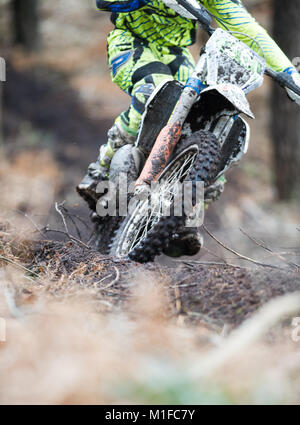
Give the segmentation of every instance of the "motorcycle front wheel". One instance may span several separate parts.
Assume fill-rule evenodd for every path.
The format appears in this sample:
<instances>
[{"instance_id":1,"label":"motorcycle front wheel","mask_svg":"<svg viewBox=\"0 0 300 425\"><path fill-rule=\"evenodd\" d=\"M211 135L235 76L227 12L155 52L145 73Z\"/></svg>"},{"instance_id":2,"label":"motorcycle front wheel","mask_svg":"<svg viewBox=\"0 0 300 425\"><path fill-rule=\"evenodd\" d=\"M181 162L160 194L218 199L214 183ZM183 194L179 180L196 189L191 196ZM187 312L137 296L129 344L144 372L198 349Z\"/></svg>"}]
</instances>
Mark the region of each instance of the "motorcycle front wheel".
<instances>
[{"instance_id":1,"label":"motorcycle front wheel","mask_svg":"<svg viewBox=\"0 0 300 425\"><path fill-rule=\"evenodd\" d=\"M110 254L119 258L124 258L128 257L132 260L143 263L153 261L155 257L161 254L178 229L184 227L187 217L184 213L178 217L175 213L174 202L179 189L179 183L190 180L194 186L197 181L204 181L204 188L213 183L219 173L220 159L220 149L218 141L212 133L200 130L194 133L179 143L177 148L170 161L158 179L158 184L151 191L151 203L148 198L137 201L132 211L124 219L112 238L110 248Z\"/></svg>"}]
</instances>

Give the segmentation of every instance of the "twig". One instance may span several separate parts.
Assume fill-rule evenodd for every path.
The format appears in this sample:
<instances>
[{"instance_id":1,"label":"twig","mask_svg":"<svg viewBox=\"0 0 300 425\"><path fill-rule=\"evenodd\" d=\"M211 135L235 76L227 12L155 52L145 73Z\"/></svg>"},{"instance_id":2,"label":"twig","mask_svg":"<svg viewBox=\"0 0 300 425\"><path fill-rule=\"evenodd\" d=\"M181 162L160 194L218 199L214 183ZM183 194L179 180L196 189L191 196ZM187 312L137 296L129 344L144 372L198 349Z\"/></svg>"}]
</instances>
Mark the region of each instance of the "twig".
<instances>
[{"instance_id":1,"label":"twig","mask_svg":"<svg viewBox=\"0 0 300 425\"><path fill-rule=\"evenodd\" d=\"M273 251L261 241L256 240L256 239L248 234L244 230L240 228L240 231L253 242L258 246L275 256L285 263L292 267L296 268L297 272L298 271L300 270L300 266L298 264L291 262L287 260L280 254Z\"/></svg>"},{"instance_id":2,"label":"twig","mask_svg":"<svg viewBox=\"0 0 300 425\"><path fill-rule=\"evenodd\" d=\"M184 261L186 260L178 260L176 261L180 261L189 266L194 267L196 266L194 265L213 266L224 266L241 269L246 270L254 270L249 267L244 266L240 266L226 262L227 263L209 262L205 262L194 260ZM243 260L245 259L240 259Z\"/></svg>"},{"instance_id":3,"label":"twig","mask_svg":"<svg viewBox=\"0 0 300 425\"><path fill-rule=\"evenodd\" d=\"M114 269L116 273L116 278L110 283L106 286L102 288L99 289L103 290L106 290L110 288L116 284L119 280L120 277L120 273L117 267L114 267Z\"/></svg>"},{"instance_id":4,"label":"twig","mask_svg":"<svg viewBox=\"0 0 300 425\"><path fill-rule=\"evenodd\" d=\"M44 230L43 231L47 233L52 232L65 235L66 236L71 240L72 240L87 249L91 250L94 249L90 247L83 242L78 239L75 237L71 235L65 231L53 229L48 229L50 228L46 227L42 229Z\"/></svg>"},{"instance_id":5,"label":"twig","mask_svg":"<svg viewBox=\"0 0 300 425\"><path fill-rule=\"evenodd\" d=\"M34 221L28 214L21 211L17 209L15 210L18 214L22 215L31 222L37 231L38 232L45 238L45 235L39 227Z\"/></svg>"},{"instance_id":6,"label":"twig","mask_svg":"<svg viewBox=\"0 0 300 425\"><path fill-rule=\"evenodd\" d=\"M179 283L179 287L182 288L188 287L186 288L198 286L198 283L191 283L183 284ZM175 289L176 285L172 286L168 287L171 289Z\"/></svg>"},{"instance_id":7,"label":"twig","mask_svg":"<svg viewBox=\"0 0 300 425\"><path fill-rule=\"evenodd\" d=\"M91 230L91 227L86 223L84 219L83 219L79 216L75 214L71 213L70 212L64 205L64 209L67 214L69 217L73 217L77 219L80 222L89 230Z\"/></svg>"},{"instance_id":8,"label":"twig","mask_svg":"<svg viewBox=\"0 0 300 425\"><path fill-rule=\"evenodd\" d=\"M82 238L81 233L78 227L76 222L73 218L67 211L64 207L64 212L65 212L67 216L70 220L74 227L77 233L78 238L81 240Z\"/></svg>"},{"instance_id":9,"label":"twig","mask_svg":"<svg viewBox=\"0 0 300 425\"><path fill-rule=\"evenodd\" d=\"M225 323L222 329L221 335L219 335L223 338L227 338L229 335L232 329L232 325L230 325L227 323Z\"/></svg>"},{"instance_id":10,"label":"twig","mask_svg":"<svg viewBox=\"0 0 300 425\"><path fill-rule=\"evenodd\" d=\"M92 241L95 234L95 230L94 228L90 235L87 241L87 245L91 245L90 244Z\"/></svg>"},{"instance_id":11,"label":"twig","mask_svg":"<svg viewBox=\"0 0 300 425\"><path fill-rule=\"evenodd\" d=\"M14 266L21 269L26 272L35 275L37 277L39 277L39 275L33 271L15 262L14 261L7 258L1 255L0 256L0 260L1 260L13 265Z\"/></svg>"},{"instance_id":12,"label":"twig","mask_svg":"<svg viewBox=\"0 0 300 425\"><path fill-rule=\"evenodd\" d=\"M188 261L181 261L184 263L188 265L193 265L195 264L209 266L229 266L229 264L227 263L219 262L201 261L194 260L190 260Z\"/></svg>"},{"instance_id":13,"label":"twig","mask_svg":"<svg viewBox=\"0 0 300 425\"><path fill-rule=\"evenodd\" d=\"M180 314L182 311L182 306L181 302L180 291L178 287L178 285L175 285L174 289L175 297L175 304L177 312L178 313Z\"/></svg>"},{"instance_id":14,"label":"twig","mask_svg":"<svg viewBox=\"0 0 300 425\"><path fill-rule=\"evenodd\" d=\"M277 266L259 262L255 260L241 254L230 248L223 243L219 240L203 225L204 230L208 233L210 237L214 240L225 249L240 258L247 261L252 263L258 266L276 269L283 270L282 268Z\"/></svg>"},{"instance_id":15,"label":"twig","mask_svg":"<svg viewBox=\"0 0 300 425\"><path fill-rule=\"evenodd\" d=\"M86 248L91 249L91 248L79 239L73 236L69 233L68 227L66 222L65 217L61 209L61 208L65 208L63 204L58 204L56 201L55 206L55 208L61 217L65 228L65 232L56 230L53 232L59 233L63 233L69 237L69 239L70 239L80 244Z\"/></svg>"},{"instance_id":16,"label":"twig","mask_svg":"<svg viewBox=\"0 0 300 425\"><path fill-rule=\"evenodd\" d=\"M96 289L97 288L99 284L103 282L105 280L113 276L112 274L108 274L110 275L106 276L99 281L94 283L93 285ZM101 287L100 289L102 289Z\"/></svg>"},{"instance_id":17,"label":"twig","mask_svg":"<svg viewBox=\"0 0 300 425\"><path fill-rule=\"evenodd\" d=\"M195 267L195 265L188 262L184 260L172 260L175 262L181 263L186 265L188 267L192 269L196 268Z\"/></svg>"},{"instance_id":18,"label":"twig","mask_svg":"<svg viewBox=\"0 0 300 425\"><path fill-rule=\"evenodd\" d=\"M90 227L86 224L84 220L83 220L78 216L74 214L71 214L67 208L65 207L64 203L60 205L66 215L71 221L76 230L78 236L81 241L82 238L81 233L79 229L75 220L76 219L86 226L87 229L90 230Z\"/></svg>"},{"instance_id":19,"label":"twig","mask_svg":"<svg viewBox=\"0 0 300 425\"><path fill-rule=\"evenodd\" d=\"M62 205L64 204L58 204L56 201L55 206L55 208L56 210L62 218L63 223L67 234L69 234L69 232L66 221L64 215L61 210L60 207L64 206Z\"/></svg>"},{"instance_id":20,"label":"twig","mask_svg":"<svg viewBox=\"0 0 300 425\"><path fill-rule=\"evenodd\" d=\"M226 260L223 258L212 252L207 248L204 246L200 249L203 250L204 250L214 257L219 259L220 260L224 262L224 264L227 264L227 260Z\"/></svg>"}]
</instances>

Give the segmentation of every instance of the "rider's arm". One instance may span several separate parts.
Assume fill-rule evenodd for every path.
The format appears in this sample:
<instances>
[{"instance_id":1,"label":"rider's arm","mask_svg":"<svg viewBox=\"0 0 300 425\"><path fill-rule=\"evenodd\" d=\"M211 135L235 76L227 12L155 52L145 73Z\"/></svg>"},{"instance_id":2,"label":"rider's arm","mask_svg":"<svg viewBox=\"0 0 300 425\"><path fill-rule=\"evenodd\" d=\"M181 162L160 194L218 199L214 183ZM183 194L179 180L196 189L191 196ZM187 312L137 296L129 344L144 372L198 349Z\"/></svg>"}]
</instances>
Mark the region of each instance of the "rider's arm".
<instances>
[{"instance_id":1,"label":"rider's arm","mask_svg":"<svg viewBox=\"0 0 300 425\"><path fill-rule=\"evenodd\" d=\"M146 4L146 1L142 0L96 0L97 7L99 10L120 13L130 12L138 9Z\"/></svg>"},{"instance_id":2,"label":"rider's arm","mask_svg":"<svg viewBox=\"0 0 300 425\"><path fill-rule=\"evenodd\" d=\"M259 42L261 47L263 50L268 66L277 72L288 71L290 68L294 70L293 65L287 57L275 42L247 11L240 0L199 0L214 16L221 27L229 30L247 34ZM242 34L232 34L244 42L262 56L261 50L253 41Z\"/></svg>"}]
</instances>

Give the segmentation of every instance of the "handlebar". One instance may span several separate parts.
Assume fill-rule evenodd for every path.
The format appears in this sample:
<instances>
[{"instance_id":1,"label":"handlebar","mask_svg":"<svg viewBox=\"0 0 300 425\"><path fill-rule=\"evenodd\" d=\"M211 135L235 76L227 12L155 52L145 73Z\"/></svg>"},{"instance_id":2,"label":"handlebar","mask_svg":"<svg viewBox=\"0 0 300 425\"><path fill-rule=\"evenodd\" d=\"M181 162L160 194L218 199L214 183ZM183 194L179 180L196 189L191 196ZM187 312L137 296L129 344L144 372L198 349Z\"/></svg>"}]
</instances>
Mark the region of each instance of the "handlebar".
<instances>
[{"instance_id":1,"label":"handlebar","mask_svg":"<svg viewBox=\"0 0 300 425\"><path fill-rule=\"evenodd\" d=\"M210 36L214 33L215 29L211 25L212 19L205 7L199 4L197 8L192 5L188 0L176 0L176 2L189 12L196 18L203 28ZM286 73L282 72L280 73L276 72L269 68L266 68L265 73L267 75L277 82L281 87L290 89L296 94L300 97L300 87L296 84L294 82L290 75Z\"/></svg>"},{"instance_id":2,"label":"handlebar","mask_svg":"<svg viewBox=\"0 0 300 425\"><path fill-rule=\"evenodd\" d=\"M277 82L281 87L290 89L292 91L299 96L300 96L300 87L296 84L294 82L290 75L284 72L278 73L269 68L266 68L265 73L267 75Z\"/></svg>"}]
</instances>

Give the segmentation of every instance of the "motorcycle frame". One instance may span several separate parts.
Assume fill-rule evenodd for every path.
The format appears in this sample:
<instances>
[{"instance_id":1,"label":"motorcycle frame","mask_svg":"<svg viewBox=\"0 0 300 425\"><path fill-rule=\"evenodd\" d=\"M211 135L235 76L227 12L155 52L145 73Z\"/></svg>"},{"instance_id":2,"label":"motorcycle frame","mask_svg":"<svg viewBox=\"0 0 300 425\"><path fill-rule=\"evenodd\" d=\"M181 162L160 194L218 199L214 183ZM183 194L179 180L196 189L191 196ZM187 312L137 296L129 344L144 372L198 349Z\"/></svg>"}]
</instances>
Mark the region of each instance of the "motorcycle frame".
<instances>
[{"instance_id":1,"label":"motorcycle frame","mask_svg":"<svg viewBox=\"0 0 300 425\"><path fill-rule=\"evenodd\" d=\"M201 94L206 94L214 92L228 101L232 107L232 112L224 124L228 126L228 131L230 130L229 121L233 126L232 117L242 112L252 118L254 118L244 92L240 87L231 85L230 90L228 90L228 85L223 84L219 84L211 86L206 86L201 82L204 80L207 69L207 60L206 53L203 52L198 61L191 76L187 81L182 91L178 101L170 116L168 124L161 130L146 161L143 169L135 184L136 188L142 185L149 185L157 180L164 169L181 137L184 124L193 106L197 102L201 102ZM247 145L249 140L249 133L246 139ZM246 123L247 132L249 132L249 128ZM246 146L244 152L248 149Z\"/></svg>"}]
</instances>

